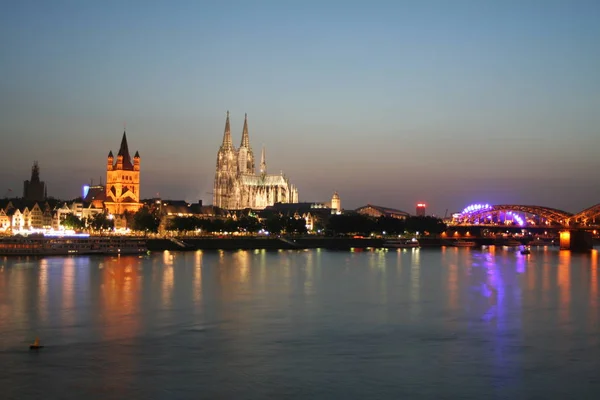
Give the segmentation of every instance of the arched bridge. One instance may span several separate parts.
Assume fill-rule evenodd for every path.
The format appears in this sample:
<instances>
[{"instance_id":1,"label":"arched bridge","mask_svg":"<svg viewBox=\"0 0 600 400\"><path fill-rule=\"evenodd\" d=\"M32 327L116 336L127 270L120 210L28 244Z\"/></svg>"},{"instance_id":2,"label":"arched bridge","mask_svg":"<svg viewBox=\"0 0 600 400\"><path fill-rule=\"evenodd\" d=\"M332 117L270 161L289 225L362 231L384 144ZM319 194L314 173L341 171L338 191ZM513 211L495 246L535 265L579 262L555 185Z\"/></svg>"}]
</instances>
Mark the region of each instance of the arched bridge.
<instances>
[{"instance_id":1,"label":"arched bridge","mask_svg":"<svg viewBox=\"0 0 600 400\"><path fill-rule=\"evenodd\" d=\"M474 204L465 208L454 221L458 224L463 224L467 225L475 223L486 223L488 218L492 221L499 221L493 217L503 214L504 220L510 220L517 225L523 226L528 225L526 215L535 216L541 225L551 225L564 227L577 225L582 226L593 226L600 225L600 203L576 214L554 208L532 205L506 205Z\"/></svg>"},{"instance_id":2,"label":"arched bridge","mask_svg":"<svg viewBox=\"0 0 600 400\"><path fill-rule=\"evenodd\" d=\"M600 204L597 204L584 210L573 216L572 219L573 220L584 225L587 225L591 223L596 224L595 220L600 220Z\"/></svg>"}]
</instances>

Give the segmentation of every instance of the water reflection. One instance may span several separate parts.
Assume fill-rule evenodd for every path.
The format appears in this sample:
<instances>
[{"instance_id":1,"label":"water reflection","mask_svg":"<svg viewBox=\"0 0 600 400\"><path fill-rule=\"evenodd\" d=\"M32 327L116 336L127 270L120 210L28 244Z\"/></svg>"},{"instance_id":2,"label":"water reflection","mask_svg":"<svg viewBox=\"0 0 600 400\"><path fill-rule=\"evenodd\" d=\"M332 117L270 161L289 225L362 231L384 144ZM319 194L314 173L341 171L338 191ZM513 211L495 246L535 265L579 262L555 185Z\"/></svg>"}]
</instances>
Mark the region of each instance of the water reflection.
<instances>
[{"instance_id":1,"label":"water reflection","mask_svg":"<svg viewBox=\"0 0 600 400\"><path fill-rule=\"evenodd\" d=\"M314 275L314 266L317 261L320 258L321 254L320 248L316 253L314 252L310 252L306 254L306 266L304 267L303 282L303 292L304 296L309 298L315 294Z\"/></svg>"},{"instance_id":2,"label":"water reflection","mask_svg":"<svg viewBox=\"0 0 600 400\"><path fill-rule=\"evenodd\" d=\"M102 334L107 340L122 339L132 339L140 328L140 306L141 278L138 270L139 258L122 256L104 262L104 266L101 271L101 279L103 283L100 301L100 313L103 324Z\"/></svg>"},{"instance_id":3,"label":"water reflection","mask_svg":"<svg viewBox=\"0 0 600 400\"><path fill-rule=\"evenodd\" d=\"M48 317L48 263L47 259L41 259L39 266L38 291L38 305L39 315L42 322L46 322Z\"/></svg>"},{"instance_id":4,"label":"water reflection","mask_svg":"<svg viewBox=\"0 0 600 400\"><path fill-rule=\"evenodd\" d=\"M459 290L458 285L458 265L454 263L451 263L448 268L447 290L448 292L448 304L450 311L455 311L458 307L458 294Z\"/></svg>"},{"instance_id":5,"label":"water reflection","mask_svg":"<svg viewBox=\"0 0 600 400\"><path fill-rule=\"evenodd\" d=\"M236 251L234 261L238 266L238 270L237 270L239 278L238 279L240 283L245 283L248 279L250 267L250 252L246 250L241 250L237 252Z\"/></svg>"},{"instance_id":6,"label":"water reflection","mask_svg":"<svg viewBox=\"0 0 600 400\"><path fill-rule=\"evenodd\" d=\"M598 266L599 250L593 250L591 254L590 272L589 281L589 288L590 296L589 294L590 304L590 321L592 326L597 326L600 312L599 307L600 301L598 291L598 287L600 283L598 279L598 272L599 264Z\"/></svg>"},{"instance_id":7,"label":"water reflection","mask_svg":"<svg viewBox=\"0 0 600 400\"><path fill-rule=\"evenodd\" d=\"M528 259L528 255L520 255L517 257L516 264L516 270L518 274L522 274L525 273L526 263Z\"/></svg>"},{"instance_id":8,"label":"water reflection","mask_svg":"<svg viewBox=\"0 0 600 400\"><path fill-rule=\"evenodd\" d=\"M202 295L202 271L203 251L199 250L195 252L194 265L194 280L193 278L194 286L194 301L197 306L201 303Z\"/></svg>"},{"instance_id":9,"label":"water reflection","mask_svg":"<svg viewBox=\"0 0 600 400\"><path fill-rule=\"evenodd\" d=\"M559 255L557 272L558 276L559 300L559 321L562 323L569 323L570 314L571 288L570 273L571 253L568 251L560 251Z\"/></svg>"},{"instance_id":10,"label":"water reflection","mask_svg":"<svg viewBox=\"0 0 600 400\"><path fill-rule=\"evenodd\" d=\"M10 307L9 304L9 298L8 273L8 269L4 265L4 263L0 263L0 323L8 320Z\"/></svg>"},{"instance_id":11,"label":"water reflection","mask_svg":"<svg viewBox=\"0 0 600 400\"><path fill-rule=\"evenodd\" d=\"M186 397L184 393L205 393L207 398L264 398L269 396L303 398L353 397L398 398L398 387L415 387L430 398L520 398L532 393L542 398L592 398L597 368L599 319L598 252L581 256L540 249L527 258L505 248L476 250L449 248L439 250L357 253L324 251L163 253L143 258L129 257L81 259L53 258L0 270L0 353L7 381L26 392L41 385L60 385L74 391L72 398L83 398L102 389L106 398L144 397ZM34 326L53 348L35 359L34 369L21 349L33 331ZM74 321L60 317L74 307ZM436 384L426 388L413 382L432 382L432 375ZM42 396L11 395L7 398L38 398ZM34 321L23 327L25 319Z\"/></svg>"},{"instance_id":12,"label":"water reflection","mask_svg":"<svg viewBox=\"0 0 600 400\"><path fill-rule=\"evenodd\" d=\"M162 286L162 305L164 309L170 309L172 306L172 296L174 284L174 269L173 265L164 265L162 271L162 276L161 280Z\"/></svg>"},{"instance_id":13,"label":"water reflection","mask_svg":"<svg viewBox=\"0 0 600 400\"><path fill-rule=\"evenodd\" d=\"M74 305L75 291L74 285L75 283L75 257L71 257L64 260L62 271L62 317L63 323L67 326L72 325L75 319Z\"/></svg>"},{"instance_id":14,"label":"water reflection","mask_svg":"<svg viewBox=\"0 0 600 400\"><path fill-rule=\"evenodd\" d=\"M421 270L420 259L417 255L417 257L413 257L411 265L411 270L410 301L411 299L410 308L410 313L412 318L417 318L421 311L421 304L420 299L421 285L420 278Z\"/></svg>"}]
</instances>

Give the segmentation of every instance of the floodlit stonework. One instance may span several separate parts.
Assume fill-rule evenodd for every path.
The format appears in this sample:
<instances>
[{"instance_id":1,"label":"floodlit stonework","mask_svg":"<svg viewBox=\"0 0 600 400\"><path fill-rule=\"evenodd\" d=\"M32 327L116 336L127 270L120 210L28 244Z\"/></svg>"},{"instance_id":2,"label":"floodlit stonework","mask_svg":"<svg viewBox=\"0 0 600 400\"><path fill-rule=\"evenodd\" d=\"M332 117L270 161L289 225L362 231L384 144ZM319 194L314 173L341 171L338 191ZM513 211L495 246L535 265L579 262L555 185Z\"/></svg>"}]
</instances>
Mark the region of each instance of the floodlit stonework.
<instances>
[{"instance_id":1,"label":"floodlit stonework","mask_svg":"<svg viewBox=\"0 0 600 400\"><path fill-rule=\"evenodd\" d=\"M106 197L104 205L108 212L114 215L122 215L125 211L136 212L143 206L139 201L140 175L140 157L138 151L131 162L126 135L124 131L121 143L120 148L115 161L112 151L110 151L107 160Z\"/></svg>"},{"instance_id":2,"label":"floodlit stonework","mask_svg":"<svg viewBox=\"0 0 600 400\"><path fill-rule=\"evenodd\" d=\"M219 149L217 158L213 197L213 205L224 209L233 210L249 208L254 209L263 209L276 203L298 203L298 192L296 187L290 183L288 178L282 173L278 175L268 175L264 148L262 152L259 173L255 174L255 161L249 138L247 116L245 118L240 148L236 149L233 145L231 136L229 116L228 111L222 145Z\"/></svg>"}]
</instances>

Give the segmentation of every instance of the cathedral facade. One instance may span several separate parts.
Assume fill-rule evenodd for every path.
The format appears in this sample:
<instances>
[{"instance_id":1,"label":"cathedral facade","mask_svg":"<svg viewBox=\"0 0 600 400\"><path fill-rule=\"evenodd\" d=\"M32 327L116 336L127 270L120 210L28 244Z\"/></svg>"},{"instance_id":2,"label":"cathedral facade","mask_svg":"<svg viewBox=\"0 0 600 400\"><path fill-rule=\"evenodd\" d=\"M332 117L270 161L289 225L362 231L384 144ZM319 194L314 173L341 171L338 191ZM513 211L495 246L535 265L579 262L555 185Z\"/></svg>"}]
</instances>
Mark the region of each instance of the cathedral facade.
<instances>
[{"instance_id":1,"label":"cathedral facade","mask_svg":"<svg viewBox=\"0 0 600 400\"><path fill-rule=\"evenodd\" d=\"M106 195L104 205L108 212L114 215L122 215L125 211L132 212L136 212L141 208L139 187L140 189L140 157L138 152L136 152L132 162L129 151L126 135L124 131L119 151L115 160L112 151L109 152L107 160Z\"/></svg>"},{"instance_id":2,"label":"cathedral facade","mask_svg":"<svg viewBox=\"0 0 600 400\"><path fill-rule=\"evenodd\" d=\"M245 117L240 147L236 149L233 144L231 136L229 112L227 112L223 141L218 151L214 184L213 205L227 210L236 210L248 208L255 209L263 209L276 203L298 203L298 192L296 187L290 183L288 178L282 173L278 175L268 175L264 147L262 151L258 174L255 170L255 159L250 143L248 129L247 114Z\"/></svg>"}]
</instances>

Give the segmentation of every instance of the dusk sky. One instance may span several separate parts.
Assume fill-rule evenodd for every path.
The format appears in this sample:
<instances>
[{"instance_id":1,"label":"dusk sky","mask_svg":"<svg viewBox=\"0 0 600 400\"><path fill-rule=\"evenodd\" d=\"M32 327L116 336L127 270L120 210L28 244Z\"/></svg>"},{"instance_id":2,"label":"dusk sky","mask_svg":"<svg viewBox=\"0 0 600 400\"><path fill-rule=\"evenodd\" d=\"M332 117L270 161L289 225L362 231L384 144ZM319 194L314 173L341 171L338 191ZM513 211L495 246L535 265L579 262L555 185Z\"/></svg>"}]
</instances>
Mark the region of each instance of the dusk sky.
<instances>
[{"instance_id":1,"label":"dusk sky","mask_svg":"<svg viewBox=\"0 0 600 400\"><path fill-rule=\"evenodd\" d=\"M270 174L282 170L299 189L300 201L327 201L337 189L345 209L370 203L414 212L416 202L425 201L433 213L454 212L475 201L496 204L538 204L574 212L600 202L600 1L482 1L252 1L4 1L0 15L0 130L3 151L0 160L0 197L10 188L19 197L36 159L51 196L70 199L79 195L83 184L106 178L106 155L118 150L125 122L131 153L141 152L141 196L211 202L217 151L222 140L226 111L230 111L234 144L239 147L244 117L248 112L251 145L258 161L264 144Z\"/></svg>"}]
</instances>

